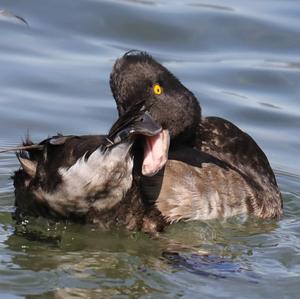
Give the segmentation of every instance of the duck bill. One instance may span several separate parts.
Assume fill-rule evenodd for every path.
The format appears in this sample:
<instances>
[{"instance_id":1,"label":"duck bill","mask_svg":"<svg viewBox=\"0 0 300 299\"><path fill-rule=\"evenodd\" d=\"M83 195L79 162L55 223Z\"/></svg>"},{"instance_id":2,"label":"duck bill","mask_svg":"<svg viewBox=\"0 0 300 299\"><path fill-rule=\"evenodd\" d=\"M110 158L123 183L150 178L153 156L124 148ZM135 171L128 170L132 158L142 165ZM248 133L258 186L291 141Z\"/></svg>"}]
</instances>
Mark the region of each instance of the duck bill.
<instances>
[{"instance_id":1,"label":"duck bill","mask_svg":"<svg viewBox=\"0 0 300 299\"><path fill-rule=\"evenodd\" d=\"M154 121L154 120L148 112L144 110L140 111L137 111L137 113L133 113L130 111L120 117L115 123L112 127L108 136L112 143L113 146L126 141L134 136L139 135L150 136L154 136L158 134L162 131L162 127Z\"/></svg>"},{"instance_id":2,"label":"duck bill","mask_svg":"<svg viewBox=\"0 0 300 299\"><path fill-rule=\"evenodd\" d=\"M145 111L138 120L135 121L130 128L130 134L133 135L139 135L150 136L155 136L161 132L162 130L162 126L155 122L155 121L147 111Z\"/></svg>"}]
</instances>

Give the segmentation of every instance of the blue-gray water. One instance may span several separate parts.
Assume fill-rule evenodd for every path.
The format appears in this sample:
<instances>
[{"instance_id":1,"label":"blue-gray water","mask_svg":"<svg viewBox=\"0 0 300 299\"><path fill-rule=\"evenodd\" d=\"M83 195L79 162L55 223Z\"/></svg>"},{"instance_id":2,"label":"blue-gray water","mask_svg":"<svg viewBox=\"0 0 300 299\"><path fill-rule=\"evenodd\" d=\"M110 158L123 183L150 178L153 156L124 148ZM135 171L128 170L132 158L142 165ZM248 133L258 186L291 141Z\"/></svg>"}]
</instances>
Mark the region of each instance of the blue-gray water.
<instances>
[{"instance_id":1,"label":"blue-gray water","mask_svg":"<svg viewBox=\"0 0 300 299\"><path fill-rule=\"evenodd\" d=\"M160 239L152 239L140 233L134 234L116 230L105 232L91 227L69 224L48 225L46 220L40 219L23 226L16 226L11 217L14 199L12 183L9 177L18 166L17 160L12 153L0 154L0 298L181 298L298 298L300 290L300 157L300 2L289 0L257 0L251 1L229 0L191 0L179 1L145 0L138 1L64 0L41 1L37 0L1 0L0 7L27 20L29 27L19 19L8 15L0 15L0 148L18 144L28 131L35 141L58 132L68 134L105 133L117 115L108 82L109 74L115 59L131 48L146 50L163 63L198 97L205 115L217 115L227 118L252 135L266 153L275 171L284 199L284 217L279 221L259 221L253 218L243 224L237 221L179 224L170 227ZM210 262L200 268L207 274L196 271L201 263L197 259L197 251L226 259L222 267ZM180 252L183 262L169 261L161 253L168 250Z\"/></svg>"}]
</instances>

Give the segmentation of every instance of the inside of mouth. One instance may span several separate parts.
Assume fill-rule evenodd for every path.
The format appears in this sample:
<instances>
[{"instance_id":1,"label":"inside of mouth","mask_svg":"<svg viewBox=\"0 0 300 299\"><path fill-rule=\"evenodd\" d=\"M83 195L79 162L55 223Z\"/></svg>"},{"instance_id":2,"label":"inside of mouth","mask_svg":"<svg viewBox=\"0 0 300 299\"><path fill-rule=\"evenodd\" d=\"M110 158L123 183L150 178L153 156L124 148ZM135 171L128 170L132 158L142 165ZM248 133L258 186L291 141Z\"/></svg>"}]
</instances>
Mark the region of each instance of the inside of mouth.
<instances>
[{"instance_id":1,"label":"inside of mouth","mask_svg":"<svg viewBox=\"0 0 300 299\"><path fill-rule=\"evenodd\" d=\"M153 136L145 136L144 154L144 158L142 166L142 174L146 176L152 176L156 174L166 163L168 159L168 154L170 139L168 130L161 130L159 133Z\"/></svg>"}]
</instances>

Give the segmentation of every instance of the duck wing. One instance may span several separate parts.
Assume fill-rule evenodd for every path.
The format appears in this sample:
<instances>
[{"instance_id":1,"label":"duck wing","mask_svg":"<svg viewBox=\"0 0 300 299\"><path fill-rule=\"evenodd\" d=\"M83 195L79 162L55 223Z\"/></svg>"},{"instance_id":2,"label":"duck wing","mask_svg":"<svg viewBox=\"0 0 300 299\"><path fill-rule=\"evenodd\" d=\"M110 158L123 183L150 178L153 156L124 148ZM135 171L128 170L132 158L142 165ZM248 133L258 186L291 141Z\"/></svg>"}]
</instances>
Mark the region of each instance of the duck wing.
<instances>
[{"instance_id":1,"label":"duck wing","mask_svg":"<svg viewBox=\"0 0 300 299\"><path fill-rule=\"evenodd\" d=\"M181 220L202 220L223 217L229 217L246 213L250 213L262 218L278 218L282 213L282 201L275 177L267 158L263 152L251 137L229 122L221 118L213 117L203 118L198 128L196 142L194 148L182 145L169 153L169 160L164 169L154 177L147 178L141 177L143 195L149 203L154 203L167 221L174 222Z\"/></svg>"},{"instance_id":2,"label":"duck wing","mask_svg":"<svg viewBox=\"0 0 300 299\"><path fill-rule=\"evenodd\" d=\"M217 117L207 117L202 119L197 134L196 148L219 159L220 160L225 162L232 167L237 169L245 175L253 177L258 181L264 180L265 183L267 181L277 187L276 179L268 160L265 154L253 139L249 135L227 120Z\"/></svg>"},{"instance_id":3,"label":"duck wing","mask_svg":"<svg viewBox=\"0 0 300 299\"><path fill-rule=\"evenodd\" d=\"M229 121L218 117L207 117L202 119L197 132L196 148L201 151L215 157L224 162L234 171L240 175L247 184L249 189L250 193L255 194L249 198L249 208L257 212L262 217L278 217L282 212L282 198L276 180L274 173L266 156L259 146L251 137Z\"/></svg>"}]
</instances>

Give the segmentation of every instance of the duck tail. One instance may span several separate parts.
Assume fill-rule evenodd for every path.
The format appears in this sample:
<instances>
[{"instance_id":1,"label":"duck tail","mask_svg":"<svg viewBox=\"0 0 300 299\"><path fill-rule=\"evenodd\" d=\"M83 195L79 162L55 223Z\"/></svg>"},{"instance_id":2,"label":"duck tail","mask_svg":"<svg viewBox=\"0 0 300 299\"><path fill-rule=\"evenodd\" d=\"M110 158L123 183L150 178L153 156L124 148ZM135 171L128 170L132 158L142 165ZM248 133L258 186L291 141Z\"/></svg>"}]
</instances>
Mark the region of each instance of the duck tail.
<instances>
[{"instance_id":1,"label":"duck tail","mask_svg":"<svg viewBox=\"0 0 300 299\"><path fill-rule=\"evenodd\" d=\"M21 145L17 146L4 148L0 148L0 153L13 152L15 152L16 156L19 161L22 168L26 174L33 178L35 176L37 168L37 162L36 155L40 155L41 151L44 147L44 145L38 144L34 144L30 138L28 133L27 133L24 140L23 140ZM16 174L17 172L16 171L12 178L15 179Z\"/></svg>"}]
</instances>

